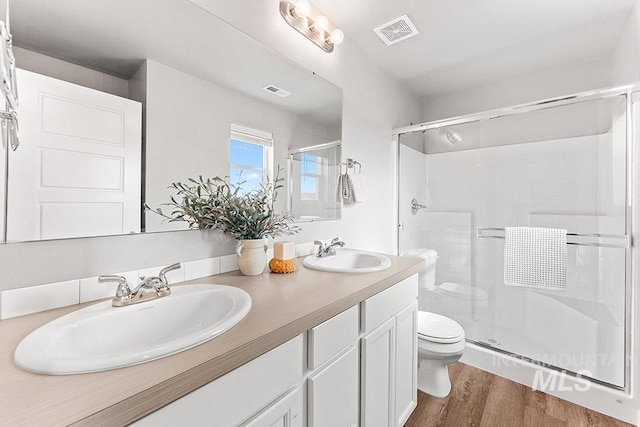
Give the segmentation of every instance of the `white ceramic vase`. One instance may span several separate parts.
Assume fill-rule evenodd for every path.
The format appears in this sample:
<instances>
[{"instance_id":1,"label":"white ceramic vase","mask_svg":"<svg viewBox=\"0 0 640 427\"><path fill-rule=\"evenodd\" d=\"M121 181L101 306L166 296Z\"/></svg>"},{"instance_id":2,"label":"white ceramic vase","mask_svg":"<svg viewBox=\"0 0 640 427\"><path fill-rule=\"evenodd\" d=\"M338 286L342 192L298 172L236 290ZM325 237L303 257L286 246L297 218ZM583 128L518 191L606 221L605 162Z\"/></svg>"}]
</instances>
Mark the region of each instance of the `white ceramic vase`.
<instances>
[{"instance_id":1,"label":"white ceramic vase","mask_svg":"<svg viewBox=\"0 0 640 427\"><path fill-rule=\"evenodd\" d=\"M236 249L238 257L238 263L241 273L245 275L252 276L262 274L266 266L267 260L266 252L268 248L268 245L266 239L248 239L238 241Z\"/></svg>"}]
</instances>

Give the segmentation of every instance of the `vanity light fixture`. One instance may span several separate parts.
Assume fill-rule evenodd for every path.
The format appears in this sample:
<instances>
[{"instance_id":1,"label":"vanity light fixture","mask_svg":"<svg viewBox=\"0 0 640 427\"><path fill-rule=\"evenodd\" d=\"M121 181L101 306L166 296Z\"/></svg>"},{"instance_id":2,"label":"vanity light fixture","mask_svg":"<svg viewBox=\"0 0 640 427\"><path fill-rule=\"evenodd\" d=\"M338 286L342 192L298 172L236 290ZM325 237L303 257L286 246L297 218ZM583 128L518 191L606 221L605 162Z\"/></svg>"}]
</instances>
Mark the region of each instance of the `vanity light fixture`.
<instances>
[{"instance_id":1,"label":"vanity light fixture","mask_svg":"<svg viewBox=\"0 0 640 427\"><path fill-rule=\"evenodd\" d=\"M336 28L331 29L331 24L327 17L322 15L312 18L310 15L312 11L311 5L308 0L281 0L279 8L282 16L287 23L323 50L329 53L333 52L334 46L343 42L344 38L344 34L340 29Z\"/></svg>"}]
</instances>

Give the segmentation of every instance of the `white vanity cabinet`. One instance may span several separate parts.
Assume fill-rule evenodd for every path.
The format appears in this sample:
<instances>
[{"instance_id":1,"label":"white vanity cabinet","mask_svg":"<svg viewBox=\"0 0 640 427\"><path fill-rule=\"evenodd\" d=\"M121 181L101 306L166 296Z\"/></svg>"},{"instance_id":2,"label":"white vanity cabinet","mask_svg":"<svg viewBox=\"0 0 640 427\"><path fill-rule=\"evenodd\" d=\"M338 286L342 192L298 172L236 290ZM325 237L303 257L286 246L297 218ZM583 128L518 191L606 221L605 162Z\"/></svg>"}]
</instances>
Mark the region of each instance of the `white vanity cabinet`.
<instances>
[{"instance_id":1,"label":"white vanity cabinet","mask_svg":"<svg viewBox=\"0 0 640 427\"><path fill-rule=\"evenodd\" d=\"M417 277L414 275L361 303L361 326L363 334L361 341L361 425L367 427L386 426L400 426L404 424L417 404Z\"/></svg>"},{"instance_id":2,"label":"white vanity cabinet","mask_svg":"<svg viewBox=\"0 0 640 427\"><path fill-rule=\"evenodd\" d=\"M308 349L307 364L309 371L307 382L307 417L308 427L331 427L340 426L349 427L358 425L359 391L358 375L359 365L358 339L359 335L359 305L356 305L308 331L307 337Z\"/></svg>"},{"instance_id":3,"label":"white vanity cabinet","mask_svg":"<svg viewBox=\"0 0 640 427\"><path fill-rule=\"evenodd\" d=\"M187 424L193 426L291 427L352 427L399 426L404 424L415 407L417 398L417 276L414 275L354 306L285 343L160 409L135 423L138 426L170 426Z\"/></svg>"}]
</instances>

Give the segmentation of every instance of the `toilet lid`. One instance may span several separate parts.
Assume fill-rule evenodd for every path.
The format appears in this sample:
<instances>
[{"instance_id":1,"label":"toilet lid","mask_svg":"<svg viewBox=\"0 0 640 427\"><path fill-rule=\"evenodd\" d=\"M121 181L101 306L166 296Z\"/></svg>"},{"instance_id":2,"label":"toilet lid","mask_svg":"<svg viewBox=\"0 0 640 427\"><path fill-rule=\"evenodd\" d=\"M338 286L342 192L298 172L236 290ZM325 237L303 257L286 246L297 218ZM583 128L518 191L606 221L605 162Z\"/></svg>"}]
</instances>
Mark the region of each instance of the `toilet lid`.
<instances>
[{"instance_id":1,"label":"toilet lid","mask_svg":"<svg viewBox=\"0 0 640 427\"><path fill-rule=\"evenodd\" d=\"M432 249L422 248L418 248L416 249L410 250L402 254L403 256L408 257L415 257L425 259L425 260L436 259L438 255L436 251Z\"/></svg>"},{"instance_id":2,"label":"toilet lid","mask_svg":"<svg viewBox=\"0 0 640 427\"><path fill-rule=\"evenodd\" d=\"M437 290L442 293L466 299L479 300L485 300L489 298L486 292L476 286L472 286L451 282L444 282L437 286Z\"/></svg>"},{"instance_id":3,"label":"toilet lid","mask_svg":"<svg viewBox=\"0 0 640 427\"><path fill-rule=\"evenodd\" d=\"M464 331L460 324L449 318L435 313L419 311L418 314L418 335L429 341L443 343L452 343L457 342L464 338Z\"/></svg>"}]
</instances>

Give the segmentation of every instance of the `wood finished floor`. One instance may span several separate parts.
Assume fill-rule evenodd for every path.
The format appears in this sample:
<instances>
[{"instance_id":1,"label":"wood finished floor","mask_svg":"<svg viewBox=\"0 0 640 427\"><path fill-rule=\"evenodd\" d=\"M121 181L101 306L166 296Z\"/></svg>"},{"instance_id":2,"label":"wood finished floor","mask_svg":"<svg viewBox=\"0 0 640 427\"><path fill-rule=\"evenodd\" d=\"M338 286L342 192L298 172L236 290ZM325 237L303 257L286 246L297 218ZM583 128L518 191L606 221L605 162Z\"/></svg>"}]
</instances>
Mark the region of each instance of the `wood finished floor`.
<instances>
[{"instance_id":1,"label":"wood finished floor","mask_svg":"<svg viewBox=\"0 0 640 427\"><path fill-rule=\"evenodd\" d=\"M593 411L509 380L461 363L457 363L449 367L452 386L452 391L448 397L440 399L418 392L418 405L404 427L460 427L464 426L491 427L583 427L589 426L622 427L632 427L632 425Z\"/></svg>"}]
</instances>

